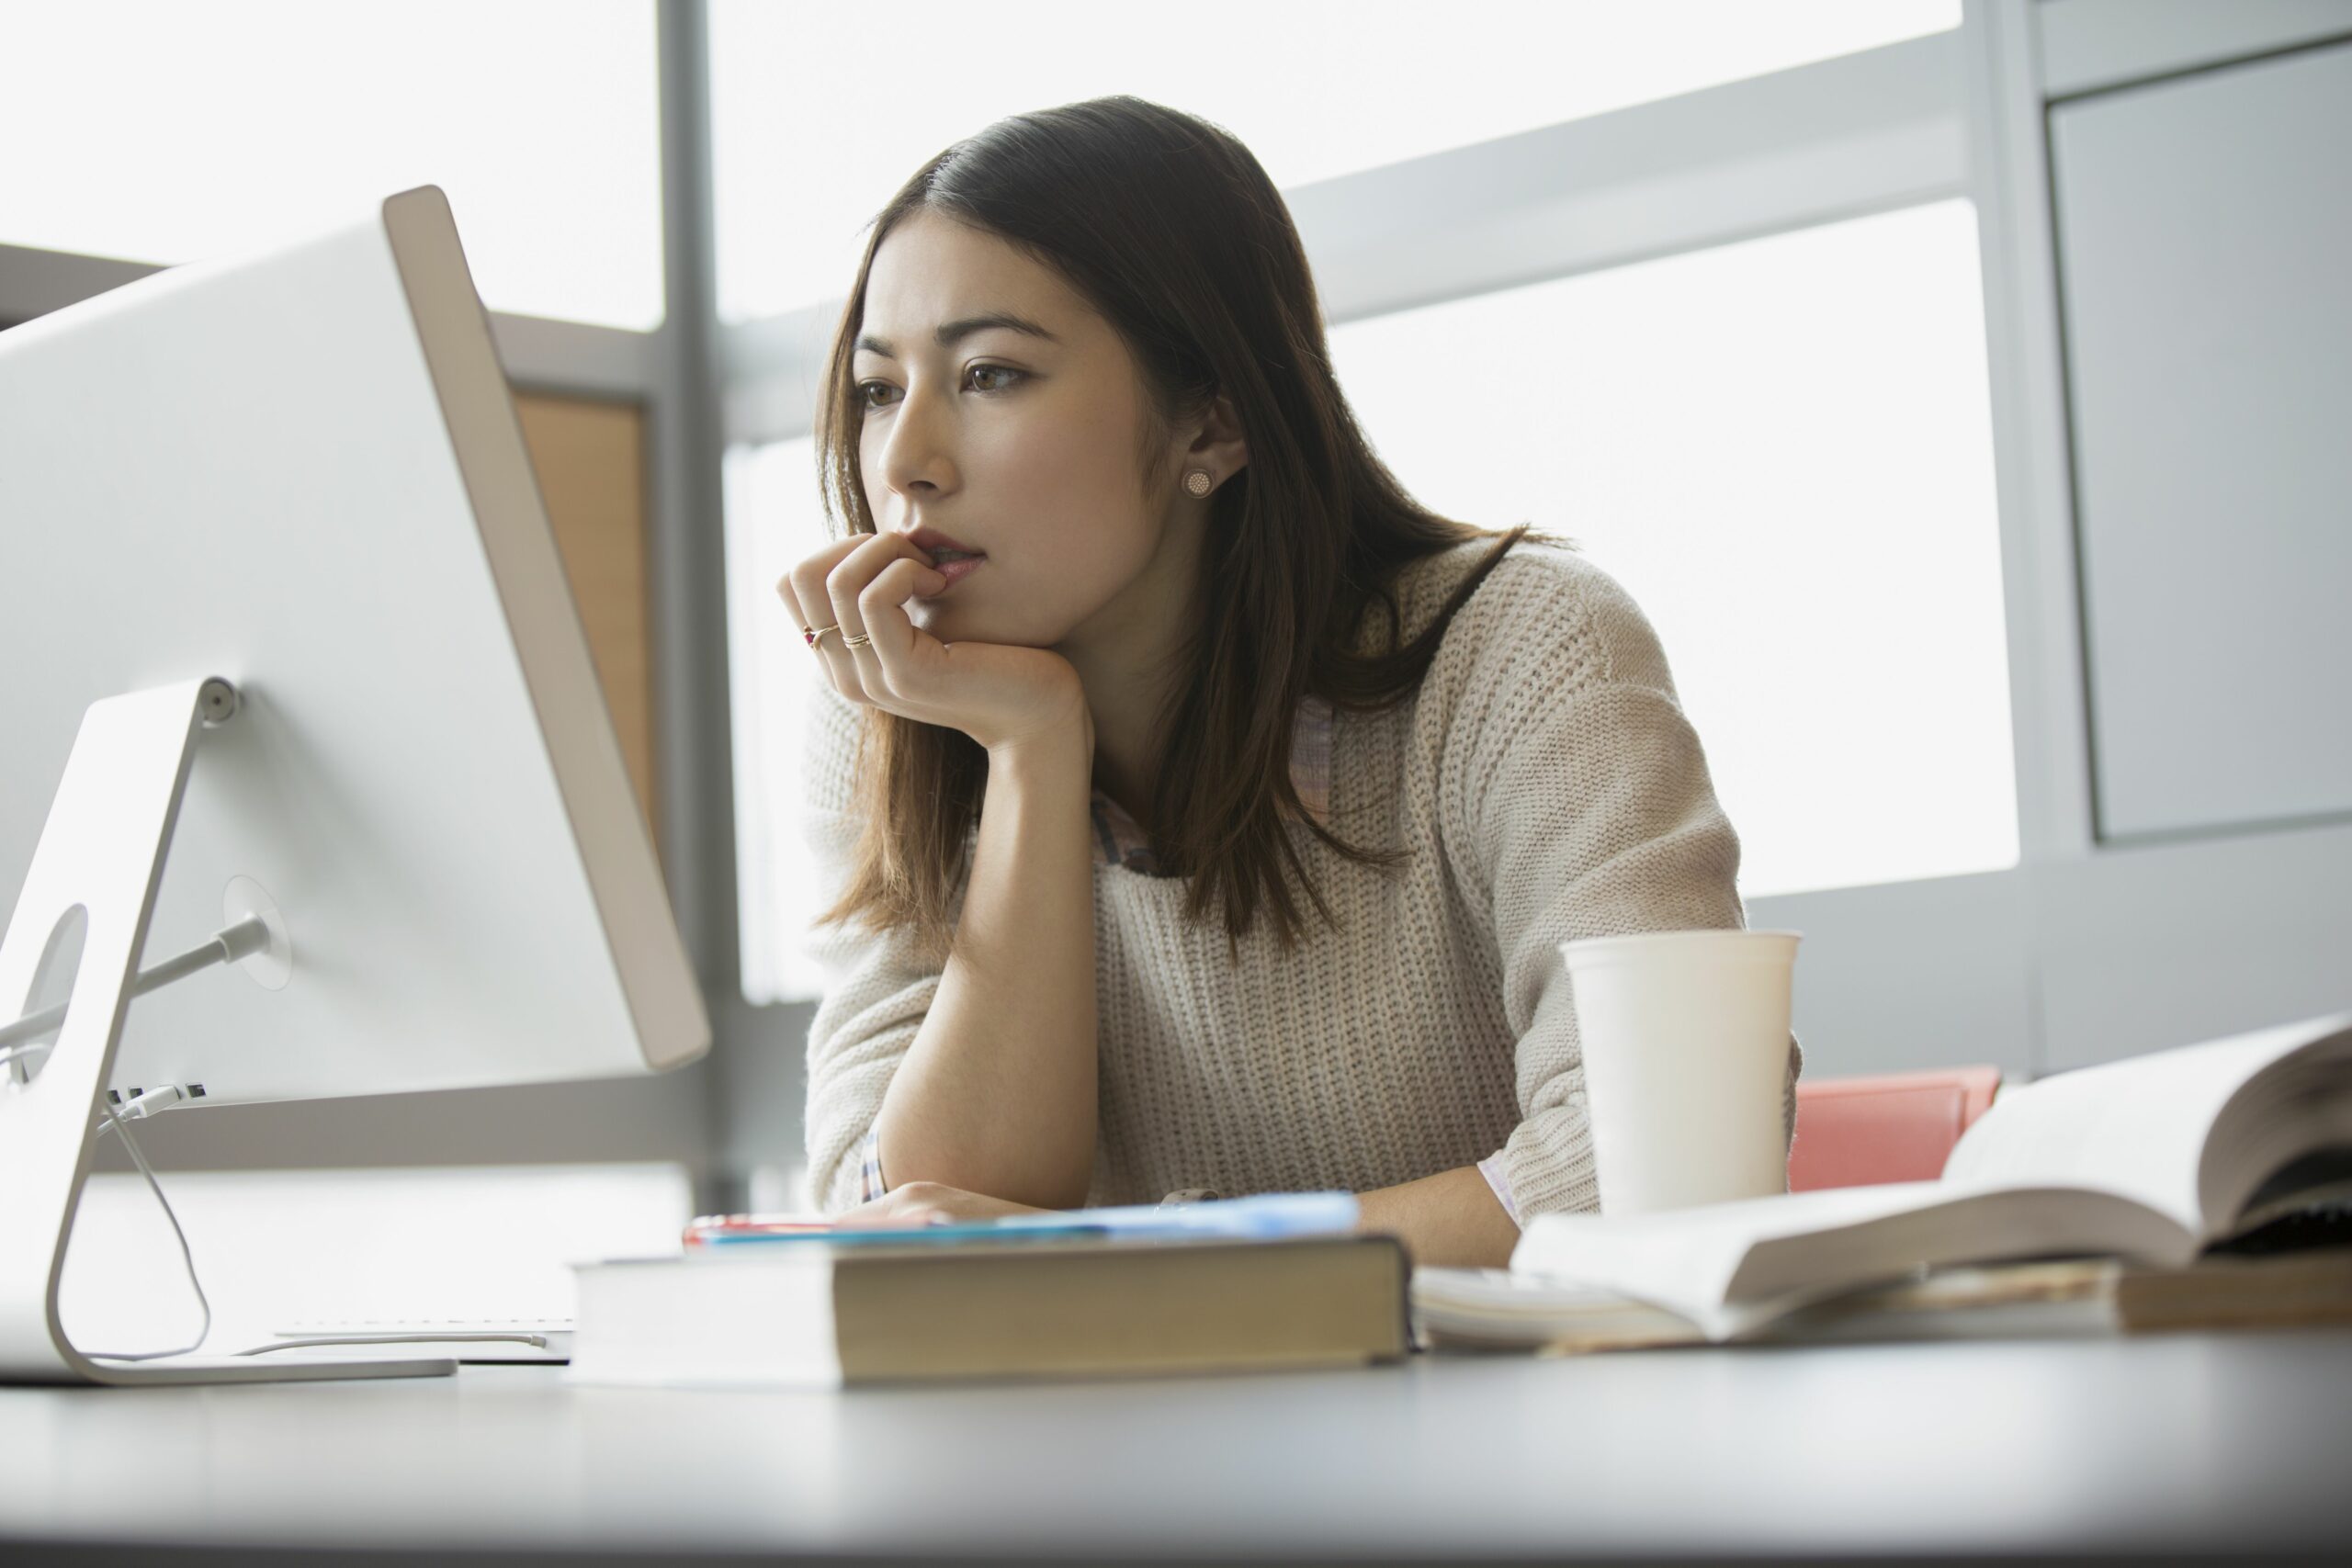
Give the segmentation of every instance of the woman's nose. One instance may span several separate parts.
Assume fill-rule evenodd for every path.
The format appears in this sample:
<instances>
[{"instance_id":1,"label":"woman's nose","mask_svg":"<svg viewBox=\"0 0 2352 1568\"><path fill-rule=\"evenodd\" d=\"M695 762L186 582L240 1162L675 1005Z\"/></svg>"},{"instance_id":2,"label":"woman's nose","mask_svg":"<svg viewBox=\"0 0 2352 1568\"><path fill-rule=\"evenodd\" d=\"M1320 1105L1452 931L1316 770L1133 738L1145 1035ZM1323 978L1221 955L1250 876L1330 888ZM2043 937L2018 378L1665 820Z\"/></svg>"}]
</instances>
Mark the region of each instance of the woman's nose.
<instances>
[{"instance_id":1,"label":"woman's nose","mask_svg":"<svg viewBox=\"0 0 2352 1568\"><path fill-rule=\"evenodd\" d=\"M933 493L952 489L955 481L953 413L944 398L924 389L914 389L903 399L892 422L883 453L884 481L890 491L906 495L922 488Z\"/></svg>"}]
</instances>

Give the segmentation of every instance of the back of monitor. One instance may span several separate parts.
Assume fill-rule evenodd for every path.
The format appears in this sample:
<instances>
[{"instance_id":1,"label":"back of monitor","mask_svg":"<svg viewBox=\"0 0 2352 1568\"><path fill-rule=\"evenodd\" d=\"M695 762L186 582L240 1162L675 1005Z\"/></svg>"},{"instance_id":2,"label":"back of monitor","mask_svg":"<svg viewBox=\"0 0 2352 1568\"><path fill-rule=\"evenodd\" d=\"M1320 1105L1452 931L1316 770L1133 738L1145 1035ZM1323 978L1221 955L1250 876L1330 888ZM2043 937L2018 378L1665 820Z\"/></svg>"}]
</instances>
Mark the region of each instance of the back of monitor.
<instances>
[{"instance_id":1,"label":"back of monitor","mask_svg":"<svg viewBox=\"0 0 2352 1568\"><path fill-rule=\"evenodd\" d=\"M594 673L507 389L445 198L428 186L391 197L364 222L256 257L174 269L0 334L0 652L12 671L0 694L10 765L0 776L0 891L18 887L86 707L104 697L208 676L233 682L242 700L235 721L206 732L190 772L153 920L154 952L177 951L223 925L232 883L257 886L284 915L294 962L275 990L253 964L142 997L127 1021L113 1086L201 1081L212 1103L457 1088L639 1073L689 1061L707 1047L708 1023Z\"/></svg>"}]
</instances>

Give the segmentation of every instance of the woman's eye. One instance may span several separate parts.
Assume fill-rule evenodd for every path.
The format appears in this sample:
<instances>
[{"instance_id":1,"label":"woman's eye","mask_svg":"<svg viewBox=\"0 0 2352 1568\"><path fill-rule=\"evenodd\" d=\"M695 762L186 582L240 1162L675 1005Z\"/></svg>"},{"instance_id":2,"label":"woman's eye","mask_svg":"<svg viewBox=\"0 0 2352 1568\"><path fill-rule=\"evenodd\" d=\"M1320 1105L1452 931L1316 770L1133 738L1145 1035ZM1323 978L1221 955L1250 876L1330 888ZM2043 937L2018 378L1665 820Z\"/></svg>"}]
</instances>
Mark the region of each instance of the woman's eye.
<instances>
[{"instance_id":1,"label":"woman's eye","mask_svg":"<svg viewBox=\"0 0 2352 1568\"><path fill-rule=\"evenodd\" d=\"M1008 389L1026 378L1029 373L1011 367L989 365L976 365L967 371L967 380L977 391L997 392ZM870 411L888 406L897 389L889 383L871 379L857 385L862 408Z\"/></svg>"}]
</instances>

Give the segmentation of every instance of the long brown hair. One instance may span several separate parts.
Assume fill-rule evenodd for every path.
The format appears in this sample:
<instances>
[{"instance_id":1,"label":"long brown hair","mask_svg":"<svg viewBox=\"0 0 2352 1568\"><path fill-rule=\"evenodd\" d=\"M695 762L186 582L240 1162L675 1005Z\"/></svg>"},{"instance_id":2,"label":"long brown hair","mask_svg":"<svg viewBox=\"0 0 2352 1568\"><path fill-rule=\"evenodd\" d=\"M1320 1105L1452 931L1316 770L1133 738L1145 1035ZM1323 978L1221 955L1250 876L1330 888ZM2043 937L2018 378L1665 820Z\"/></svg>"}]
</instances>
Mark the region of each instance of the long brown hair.
<instances>
[{"instance_id":1,"label":"long brown hair","mask_svg":"<svg viewBox=\"0 0 2352 1568\"><path fill-rule=\"evenodd\" d=\"M1300 893L1332 919L1283 825L1295 819L1349 859L1390 865L1404 852L1351 846L1304 812L1289 771L1294 719L1306 694L1358 712L1389 706L1416 691L1453 615L1526 527L1498 533L1439 516L1413 500L1370 448L1336 382L1308 260L1283 198L1250 152L1220 127L1125 95L1011 117L947 149L922 165L877 215L832 345L817 422L818 462L829 508L854 532L874 532L859 461L860 403L852 364L875 253L899 222L927 209L1004 239L1052 267L1110 321L1139 365L1152 414L1167 427L1227 396L1249 446L1249 462L1215 493L1199 589L1204 613L1184 654L1188 673L1160 717L1159 751L1186 764L1156 770L1148 832L1160 873L1191 877L1186 915L1197 923L1219 905L1232 942L1266 911L1287 949L1301 934ZM876 931L911 926L942 955L986 781L986 752L962 732L867 708L858 766L866 815L850 883L820 922L854 919ZM1395 581L1407 564L1480 536L1498 539L1420 636L1404 645ZM1386 620L1376 651L1358 652L1364 619L1378 605ZM1165 446L1147 428L1145 468L1159 468ZM1147 494L1168 476L1146 471Z\"/></svg>"}]
</instances>

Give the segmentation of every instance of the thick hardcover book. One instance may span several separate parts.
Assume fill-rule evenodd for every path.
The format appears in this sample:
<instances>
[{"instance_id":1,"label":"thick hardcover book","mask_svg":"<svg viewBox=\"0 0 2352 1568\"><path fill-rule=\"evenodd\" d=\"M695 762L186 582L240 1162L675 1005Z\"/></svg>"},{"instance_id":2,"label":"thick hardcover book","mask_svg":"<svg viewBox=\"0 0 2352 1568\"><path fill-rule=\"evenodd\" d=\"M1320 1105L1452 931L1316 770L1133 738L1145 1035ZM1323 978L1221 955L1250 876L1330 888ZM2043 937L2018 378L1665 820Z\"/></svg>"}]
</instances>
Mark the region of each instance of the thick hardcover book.
<instances>
[{"instance_id":1,"label":"thick hardcover book","mask_svg":"<svg viewBox=\"0 0 2352 1568\"><path fill-rule=\"evenodd\" d=\"M828 1387L886 1381L1078 1376L1349 1366L1402 1357L1410 1348L1406 1318L1407 1255L1393 1236L1341 1235L1271 1241L1060 1238L898 1247L799 1241L788 1247L695 1249L685 1257L581 1265L571 1380L585 1382Z\"/></svg>"}]
</instances>

